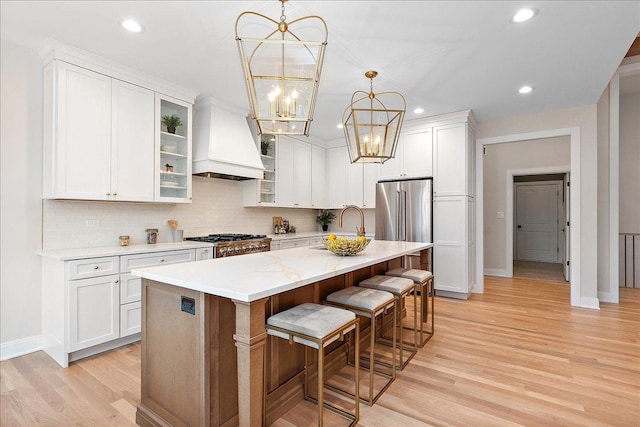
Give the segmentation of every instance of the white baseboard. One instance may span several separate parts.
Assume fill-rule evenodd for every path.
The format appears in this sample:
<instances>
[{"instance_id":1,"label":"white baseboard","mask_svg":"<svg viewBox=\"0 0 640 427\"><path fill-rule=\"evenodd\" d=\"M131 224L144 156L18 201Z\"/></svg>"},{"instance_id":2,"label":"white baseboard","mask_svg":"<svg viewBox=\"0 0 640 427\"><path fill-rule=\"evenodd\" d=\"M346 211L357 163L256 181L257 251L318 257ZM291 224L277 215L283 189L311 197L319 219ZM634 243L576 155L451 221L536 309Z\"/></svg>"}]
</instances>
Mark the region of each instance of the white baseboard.
<instances>
[{"instance_id":1,"label":"white baseboard","mask_svg":"<svg viewBox=\"0 0 640 427\"><path fill-rule=\"evenodd\" d=\"M579 307L594 309L600 309L599 304L599 300L598 298L586 297L580 297L580 300Z\"/></svg>"},{"instance_id":2,"label":"white baseboard","mask_svg":"<svg viewBox=\"0 0 640 427\"><path fill-rule=\"evenodd\" d=\"M41 335L39 335L30 337L8 342L0 344L0 361L2 361L23 355L37 351L42 350L43 346L43 340Z\"/></svg>"},{"instance_id":3,"label":"white baseboard","mask_svg":"<svg viewBox=\"0 0 640 427\"><path fill-rule=\"evenodd\" d=\"M487 275L491 276L508 277L507 272L505 269L493 269L485 268L484 270L484 274Z\"/></svg>"}]
</instances>

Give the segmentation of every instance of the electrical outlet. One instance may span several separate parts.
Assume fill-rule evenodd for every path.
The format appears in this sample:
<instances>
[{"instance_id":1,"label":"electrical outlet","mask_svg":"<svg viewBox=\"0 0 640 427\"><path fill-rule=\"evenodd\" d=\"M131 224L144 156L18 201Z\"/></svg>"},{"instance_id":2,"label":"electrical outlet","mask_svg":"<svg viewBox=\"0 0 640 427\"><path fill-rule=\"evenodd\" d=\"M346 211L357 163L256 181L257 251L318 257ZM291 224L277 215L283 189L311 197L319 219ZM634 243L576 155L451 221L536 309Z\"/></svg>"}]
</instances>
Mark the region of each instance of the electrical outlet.
<instances>
[{"instance_id":1,"label":"electrical outlet","mask_svg":"<svg viewBox=\"0 0 640 427\"><path fill-rule=\"evenodd\" d=\"M100 226L100 220L86 220L86 227L89 228L96 228Z\"/></svg>"}]
</instances>

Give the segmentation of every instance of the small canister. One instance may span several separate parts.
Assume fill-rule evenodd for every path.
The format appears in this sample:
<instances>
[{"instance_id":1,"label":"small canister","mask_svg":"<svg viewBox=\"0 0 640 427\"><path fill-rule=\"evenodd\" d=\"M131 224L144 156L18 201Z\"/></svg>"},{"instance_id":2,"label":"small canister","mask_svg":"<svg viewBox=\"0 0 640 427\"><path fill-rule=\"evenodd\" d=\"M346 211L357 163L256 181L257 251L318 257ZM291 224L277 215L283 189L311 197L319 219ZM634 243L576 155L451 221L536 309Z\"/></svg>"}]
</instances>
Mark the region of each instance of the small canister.
<instances>
[{"instance_id":1,"label":"small canister","mask_svg":"<svg viewBox=\"0 0 640 427\"><path fill-rule=\"evenodd\" d=\"M145 230L147 233L147 243L150 244L156 244L157 242L158 233L158 229L157 229L150 228Z\"/></svg>"},{"instance_id":2,"label":"small canister","mask_svg":"<svg viewBox=\"0 0 640 427\"><path fill-rule=\"evenodd\" d=\"M122 235L124 236L119 236L119 245L122 246L128 246L130 243L130 236L126 235Z\"/></svg>"}]
</instances>

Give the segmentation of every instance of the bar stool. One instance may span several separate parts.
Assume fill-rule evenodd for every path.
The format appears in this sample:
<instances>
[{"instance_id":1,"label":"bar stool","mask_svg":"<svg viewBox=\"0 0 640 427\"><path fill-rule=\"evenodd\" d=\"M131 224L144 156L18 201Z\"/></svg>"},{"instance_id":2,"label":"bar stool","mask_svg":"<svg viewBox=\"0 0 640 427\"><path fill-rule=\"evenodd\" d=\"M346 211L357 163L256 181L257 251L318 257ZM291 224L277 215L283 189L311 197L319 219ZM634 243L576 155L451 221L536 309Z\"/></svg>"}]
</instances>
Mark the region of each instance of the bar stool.
<instances>
[{"instance_id":1,"label":"bar stool","mask_svg":"<svg viewBox=\"0 0 640 427\"><path fill-rule=\"evenodd\" d=\"M268 334L287 339L291 343L296 342L305 346L304 398L318 403L318 426L323 426L323 408L325 407L352 421L349 425L353 426L357 424L359 417L359 323L354 313L340 308L310 303L305 303L271 316L267 319L266 330ZM342 340L345 334L355 329L355 373L354 414L324 402L324 348L338 339ZM309 366L307 354L307 347L318 349L318 396L317 401L308 395L308 376ZM266 409L263 404L263 424L266 424ZM266 397L266 388L264 393Z\"/></svg>"},{"instance_id":2,"label":"bar stool","mask_svg":"<svg viewBox=\"0 0 640 427\"><path fill-rule=\"evenodd\" d=\"M415 286L413 280L405 278L381 275L376 275L364 280L358 284L360 287L374 289L389 292L393 294L397 303L396 315L397 313L397 323L400 333L397 340L399 345L399 357L400 355L399 366L402 370L406 365L417 352L418 344L418 338L417 333L418 329L417 322L417 313L416 296L414 292L414 337L413 342L405 342L402 333L402 305L403 299L411 293ZM410 344L413 348L410 354L405 361L403 358L403 352L404 344Z\"/></svg>"},{"instance_id":3,"label":"bar stool","mask_svg":"<svg viewBox=\"0 0 640 427\"><path fill-rule=\"evenodd\" d=\"M396 374L396 301L394 295L389 292L352 286L339 290L328 295L326 299L327 303L336 306L347 309L362 317L369 318L371 326L370 333L369 360L369 395L368 399L360 398L366 403L372 406L382 394L391 384L395 380ZM375 361L374 350L376 331L376 317L384 313L389 309L393 309L393 337L392 341L393 345L392 355L391 376L387 373L375 369ZM383 388L374 396L374 372L388 379Z\"/></svg>"},{"instance_id":4,"label":"bar stool","mask_svg":"<svg viewBox=\"0 0 640 427\"><path fill-rule=\"evenodd\" d=\"M384 273L389 276L406 278L411 280L415 283L416 291L420 292L419 304L420 322L420 337L419 346L423 347L426 343L434 335L434 279L433 275L430 271L415 269L395 268ZM430 317L429 330L424 330L424 324L428 317ZM424 298L423 298L425 290L427 298L427 312L425 316Z\"/></svg>"}]
</instances>

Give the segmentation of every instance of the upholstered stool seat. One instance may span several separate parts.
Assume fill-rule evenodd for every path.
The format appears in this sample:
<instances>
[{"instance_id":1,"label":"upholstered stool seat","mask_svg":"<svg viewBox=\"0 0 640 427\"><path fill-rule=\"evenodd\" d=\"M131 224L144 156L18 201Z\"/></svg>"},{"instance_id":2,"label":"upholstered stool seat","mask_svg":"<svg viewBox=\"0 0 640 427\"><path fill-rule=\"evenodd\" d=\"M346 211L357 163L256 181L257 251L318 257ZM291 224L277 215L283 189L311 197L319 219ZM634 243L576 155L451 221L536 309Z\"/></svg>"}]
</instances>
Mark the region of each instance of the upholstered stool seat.
<instances>
[{"instance_id":1,"label":"upholstered stool seat","mask_svg":"<svg viewBox=\"0 0 640 427\"><path fill-rule=\"evenodd\" d=\"M412 342L408 343L404 341L401 327L402 323L402 302L405 297L411 294L415 287L413 280L405 278L382 275L376 275L364 280L359 283L360 287L390 292L395 298L397 302L396 317L397 315L397 322L400 332L397 339L399 346L399 365L401 370L417 352L418 337L417 334L418 329L417 324L416 297L414 292L414 336ZM408 344L412 346L410 353L406 360L403 357L404 344Z\"/></svg>"},{"instance_id":2,"label":"upholstered stool seat","mask_svg":"<svg viewBox=\"0 0 640 427\"><path fill-rule=\"evenodd\" d=\"M391 384L395 380L396 374L396 339L395 335L396 327L396 300L393 294L389 292L378 290L352 286L339 290L328 295L326 299L328 304L336 305L349 310L357 315L371 319L369 355L369 394L368 399L362 398L366 403L372 406L380 396ZM375 318L390 309L393 309L393 344L392 355L391 374L375 369L375 353L376 323ZM384 377L388 380L384 386L374 396L374 373Z\"/></svg>"},{"instance_id":3,"label":"upholstered stool seat","mask_svg":"<svg viewBox=\"0 0 640 427\"><path fill-rule=\"evenodd\" d=\"M389 276L406 278L414 281L416 288L420 295L418 299L419 303L419 310L418 308L420 328L419 332L420 336L419 346L423 347L426 343L434 335L434 303L435 305L433 276L431 272L425 270L415 269L395 268L384 273ZM424 323L428 323L428 327L425 331ZM427 300L425 305L425 295ZM428 322L428 317L431 320Z\"/></svg>"},{"instance_id":4,"label":"upholstered stool seat","mask_svg":"<svg viewBox=\"0 0 640 427\"><path fill-rule=\"evenodd\" d=\"M314 400L308 394L308 376L309 366L306 348L310 347L318 350L318 363L317 367L318 387L318 426L323 426L323 408L326 407L351 420L350 426L357 424L359 417L359 325L358 320L353 312L339 308L330 306L310 303L305 303L268 317L266 326L267 334L287 339L292 343L296 342L305 346L304 397L308 400ZM354 395L355 401L354 414L324 402L324 347L342 338L351 331L355 331L355 374Z\"/></svg>"}]
</instances>

